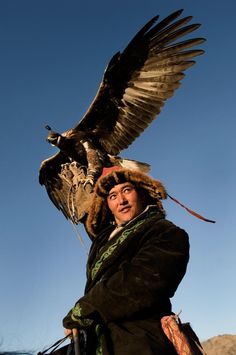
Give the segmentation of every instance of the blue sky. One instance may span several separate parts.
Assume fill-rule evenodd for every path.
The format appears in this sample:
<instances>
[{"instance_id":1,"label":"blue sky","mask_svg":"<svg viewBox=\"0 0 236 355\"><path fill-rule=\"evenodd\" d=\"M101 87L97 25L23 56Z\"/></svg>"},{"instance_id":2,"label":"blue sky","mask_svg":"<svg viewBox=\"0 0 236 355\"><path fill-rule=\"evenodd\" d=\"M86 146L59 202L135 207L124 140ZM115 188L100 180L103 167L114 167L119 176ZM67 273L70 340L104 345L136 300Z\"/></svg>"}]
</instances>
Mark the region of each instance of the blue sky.
<instances>
[{"instance_id":1,"label":"blue sky","mask_svg":"<svg viewBox=\"0 0 236 355\"><path fill-rule=\"evenodd\" d=\"M202 222L171 201L165 201L168 218L189 232L191 247L191 257L187 273L172 301L174 312L182 311L182 320L190 322L202 340L220 334L236 334L235 311L236 290L235 279L236 270L235 255L236 246L235 235L235 191L236 172L235 163L235 81L235 39L236 31L235 14L236 6L233 0L218 2L208 0L186 1L124 0L116 1L34 0L0 0L0 74L1 160L1 216L0 233L1 237L0 260L1 297L0 310L0 345L1 349L38 351L63 336L61 320L77 299L82 295L85 281L85 266L89 244L81 226L79 230L86 242L86 248L81 247L73 227L50 202L45 191L38 183L38 170L41 161L56 152L45 141L47 131L43 128L46 123L61 132L75 125L88 107L96 92L106 65L115 52L123 49L134 34L147 20L157 14L163 17L180 8L184 8L184 15L194 15L194 20L203 24L196 34L208 40L201 46L207 52L197 59L197 64L188 70L181 87L167 103L158 119L121 156L150 163L152 167L151 175L164 183L169 193L193 209L207 217L218 221L215 225Z\"/></svg>"}]
</instances>

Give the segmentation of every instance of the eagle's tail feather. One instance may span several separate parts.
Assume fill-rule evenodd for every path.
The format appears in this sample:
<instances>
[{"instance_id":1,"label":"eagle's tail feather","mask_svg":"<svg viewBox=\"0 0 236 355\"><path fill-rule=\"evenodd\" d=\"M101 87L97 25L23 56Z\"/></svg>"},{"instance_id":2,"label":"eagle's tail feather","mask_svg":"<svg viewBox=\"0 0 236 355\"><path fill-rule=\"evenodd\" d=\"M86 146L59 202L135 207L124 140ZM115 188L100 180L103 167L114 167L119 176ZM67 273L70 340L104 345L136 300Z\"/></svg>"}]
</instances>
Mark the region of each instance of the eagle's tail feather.
<instances>
[{"instance_id":1,"label":"eagle's tail feather","mask_svg":"<svg viewBox=\"0 0 236 355\"><path fill-rule=\"evenodd\" d=\"M120 157L116 156L113 156L109 155L110 161L112 164L113 165L118 165L128 169L134 170L138 170L144 173L148 173L150 170L150 165L146 163L128 159L124 159Z\"/></svg>"}]
</instances>

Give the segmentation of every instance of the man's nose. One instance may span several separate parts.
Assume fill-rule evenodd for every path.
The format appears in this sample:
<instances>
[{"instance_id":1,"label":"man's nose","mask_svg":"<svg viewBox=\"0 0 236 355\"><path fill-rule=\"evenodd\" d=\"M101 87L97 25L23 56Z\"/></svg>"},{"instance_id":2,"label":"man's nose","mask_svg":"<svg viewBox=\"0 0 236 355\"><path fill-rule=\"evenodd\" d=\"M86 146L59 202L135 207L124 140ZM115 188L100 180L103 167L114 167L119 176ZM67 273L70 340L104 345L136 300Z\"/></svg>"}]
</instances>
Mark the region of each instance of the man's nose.
<instances>
[{"instance_id":1,"label":"man's nose","mask_svg":"<svg viewBox=\"0 0 236 355\"><path fill-rule=\"evenodd\" d=\"M127 204L128 202L126 197L122 192L120 193L119 194L119 204L124 205L122 204Z\"/></svg>"}]
</instances>

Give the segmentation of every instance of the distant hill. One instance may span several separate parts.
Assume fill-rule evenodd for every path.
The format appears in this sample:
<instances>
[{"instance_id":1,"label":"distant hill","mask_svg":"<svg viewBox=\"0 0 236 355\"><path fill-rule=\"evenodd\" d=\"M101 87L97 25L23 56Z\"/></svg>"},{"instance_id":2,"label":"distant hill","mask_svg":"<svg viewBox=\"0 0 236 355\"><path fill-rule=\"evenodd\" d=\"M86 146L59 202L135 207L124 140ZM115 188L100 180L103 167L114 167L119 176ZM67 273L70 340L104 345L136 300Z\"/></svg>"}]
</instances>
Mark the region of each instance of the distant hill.
<instances>
[{"instance_id":1,"label":"distant hill","mask_svg":"<svg viewBox=\"0 0 236 355\"><path fill-rule=\"evenodd\" d=\"M231 335L227 334L225 335L221 335L213 337L201 343L203 347L207 354L208 355L236 355L236 335Z\"/></svg>"}]
</instances>

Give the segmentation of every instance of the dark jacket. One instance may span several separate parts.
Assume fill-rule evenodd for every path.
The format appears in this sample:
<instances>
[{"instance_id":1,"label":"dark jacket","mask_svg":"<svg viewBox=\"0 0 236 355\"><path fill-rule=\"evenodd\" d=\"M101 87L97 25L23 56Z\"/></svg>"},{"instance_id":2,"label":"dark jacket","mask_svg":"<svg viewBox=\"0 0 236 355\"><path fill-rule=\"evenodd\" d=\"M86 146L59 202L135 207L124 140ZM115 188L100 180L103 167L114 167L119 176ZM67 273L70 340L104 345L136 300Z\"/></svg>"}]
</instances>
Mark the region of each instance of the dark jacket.
<instances>
[{"instance_id":1,"label":"dark jacket","mask_svg":"<svg viewBox=\"0 0 236 355\"><path fill-rule=\"evenodd\" d=\"M95 239L92 245L87 266L87 283L84 296L77 302L75 306L64 319L63 324L65 328L87 328L88 332L92 337L89 343L97 346L89 350L88 354L95 354L97 349L97 353L108 355L123 355L176 354L161 328L160 321L162 316L171 314L171 306L170 299L174 294L185 273L189 257L189 245L187 233L163 217L153 206L131 221L110 240L108 238L114 227L109 227Z\"/></svg>"}]
</instances>

